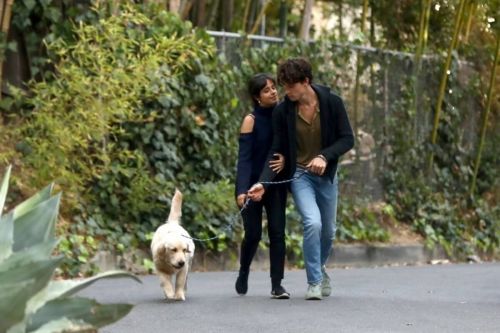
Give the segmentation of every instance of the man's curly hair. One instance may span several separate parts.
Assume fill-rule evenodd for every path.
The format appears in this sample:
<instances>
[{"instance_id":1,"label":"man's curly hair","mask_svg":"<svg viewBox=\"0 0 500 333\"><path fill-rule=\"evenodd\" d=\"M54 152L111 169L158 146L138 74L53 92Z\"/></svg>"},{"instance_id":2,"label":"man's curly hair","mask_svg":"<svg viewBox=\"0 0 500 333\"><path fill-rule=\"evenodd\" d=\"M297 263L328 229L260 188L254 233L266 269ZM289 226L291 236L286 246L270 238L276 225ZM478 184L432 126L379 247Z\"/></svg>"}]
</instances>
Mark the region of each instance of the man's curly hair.
<instances>
[{"instance_id":1,"label":"man's curly hair","mask_svg":"<svg viewBox=\"0 0 500 333\"><path fill-rule=\"evenodd\" d=\"M305 82L306 78L309 79L309 83L312 83L313 78L311 65L306 59L302 58L290 58L280 64L279 65L277 73L278 83L281 85L288 84L292 84L300 82Z\"/></svg>"}]
</instances>

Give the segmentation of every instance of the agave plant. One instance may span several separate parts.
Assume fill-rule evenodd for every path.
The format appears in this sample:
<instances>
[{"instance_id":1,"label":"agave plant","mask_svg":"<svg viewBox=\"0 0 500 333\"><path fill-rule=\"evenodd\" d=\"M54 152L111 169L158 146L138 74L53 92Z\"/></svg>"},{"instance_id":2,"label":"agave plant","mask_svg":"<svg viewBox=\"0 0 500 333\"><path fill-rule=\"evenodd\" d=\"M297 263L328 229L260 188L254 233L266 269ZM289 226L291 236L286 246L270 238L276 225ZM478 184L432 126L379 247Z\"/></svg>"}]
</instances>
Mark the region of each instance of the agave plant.
<instances>
[{"instance_id":1,"label":"agave plant","mask_svg":"<svg viewBox=\"0 0 500 333\"><path fill-rule=\"evenodd\" d=\"M52 184L16 207L7 214L2 214L7 193L11 167L8 167L0 187L0 332L14 333L25 332L96 332L98 328L114 322L126 315L133 307L128 304L101 304L91 299L71 296L99 279L118 277L129 277L141 282L135 275L122 271L106 272L90 278L79 280L52 280L54 272L63 258L51 256L57 242L55 235L55 226L59 208L60 194L52 195Z\"/></svg>"}]
</instances>

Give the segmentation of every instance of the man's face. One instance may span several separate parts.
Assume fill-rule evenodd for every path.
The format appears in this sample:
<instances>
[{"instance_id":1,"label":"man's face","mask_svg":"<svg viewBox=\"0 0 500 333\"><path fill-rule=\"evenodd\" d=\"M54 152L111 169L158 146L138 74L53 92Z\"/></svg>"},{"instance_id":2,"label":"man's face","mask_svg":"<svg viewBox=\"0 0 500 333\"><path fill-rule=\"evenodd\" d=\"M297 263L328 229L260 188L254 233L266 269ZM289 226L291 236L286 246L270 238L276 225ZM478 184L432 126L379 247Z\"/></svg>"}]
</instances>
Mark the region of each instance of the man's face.
<instances>
[{"instance_id":1,"label":"man's face","mask_svg":"<svg viewBox=\"0 0 500 333\"><path fill-rule=\"evenodd\" d=\"M285 83L283 86L284 89L286 94L290 100L295 102L296 101L300 100L305 93L308 85L308 82L306 78L306 81L302 82L292 83Z\"/></svg>"}]
</instances>

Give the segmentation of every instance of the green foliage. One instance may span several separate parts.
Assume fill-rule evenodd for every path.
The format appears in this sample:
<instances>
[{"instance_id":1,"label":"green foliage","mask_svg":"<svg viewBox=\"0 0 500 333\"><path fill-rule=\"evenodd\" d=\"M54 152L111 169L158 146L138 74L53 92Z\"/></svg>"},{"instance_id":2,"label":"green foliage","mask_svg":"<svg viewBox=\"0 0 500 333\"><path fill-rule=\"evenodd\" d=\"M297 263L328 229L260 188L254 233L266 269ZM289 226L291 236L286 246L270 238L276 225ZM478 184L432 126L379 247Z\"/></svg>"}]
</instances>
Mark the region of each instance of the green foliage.
<instances>
[{"instance_id":1,"label":"green foliage","mask_svg":"<svg viewBox=\"0 0 500 333\"><path fill-rule=\"evenodd\" d=\"M371 208L368 202L362 200L354 201L348 199L344 199L339 202L339 205L337 214L338 224L338 229L337 233L339 241L372 242L387 242L390 240L390 236L387 230L382 227L383 218L390 217L390 209L387 209L382 212L378 212Z\"/></svg>"},{"instance_id":2,"label":"green foliage","mask_svg":"<svg viewBox=\"0 0 500 333\"><path fill-rule=\"evenodd\" d=\"M70 220L59 229L62 234L79 235L65 239L57 249L66 257L60 266L67 275L78 275L80 262L87 262L100 248L120 253L127 248L147 248L153 230L166 219L174 187L179 187L185 195L183 222L194 238L209 238L224 233L223 238L200 244L201 248L216 252L236 249L241 233L232 188L236 159L237 135L242 114L250 112L250 104L244 90L249 77L257 72L275 72L279 60L289 57L307 56L313 65L314 81L328 85L343 96L349 111L354 74L353 53L350 48L338 46L330 35L311 44L291 39L282 44L264 43L258 45L243 44L226 45L226 53L215 55L215 42L205 33L156 6L127 6L94 10L75 22L70 32L52 35L47 41L51 62L56 71L44 81L29 83L30 94L19 94L12 108L19 106L21 127L15 129L16 148L22 155L21 161L26 171L18 183L40 186L55 178L65 192L65 216ZM440 243L452 249L466 243L489 252L498 247L498 235L495 230L498 213L487 194L498 179L495 175L499 148L492 145L479 172L478 188L486 200L470 202L459 198L467 187L470 174L470 162L465 147L470 136L464 137L464 106L458 102L469 94L475 96L481 91L476 79L473 92L458 84L456 64L449 79L454 94L446 97L438 144L434 148L426 145L426 129L417 129L417 117L428 117L435 84L433 80L440 68L438 62L424 62L425 82L429 86L420 96L425 115L416 114L413 105L415 93L409 80L386 77L392 73L410 72L411 57L389 55L381 52L361 52L363 73L360 100L369 100L373 108L361 112L358 123L363 129L373 125L373 135L388 152L376 164L382 166L386 198L397 219L413 225L433 243ZM338 238L347 241L386 241L388 236L379 223L380 215L374 213L364 201L340 194ZM287 238L288 257L302 265L301 223L298 216L290 208ZM422 161L430 149L436 152L436 168L432 176L423 173ZM235 232L224 232L229 224L235 224ZM368 70L374 70L370 80L365 80ZM409 40L413 37L404 33L401 37ZM0 150L0 157L5 160L5 152Z\"/></svg>"},{"instance_id":3,"label":"green foliage","mask_svg":"<svg viewBox=\"0 0 500 333\"><path fill-rule=\"evenodd\" d=\"M477 86L472 83L464 86L457 77L457 62L455 62L448 83L448 93L444 99L443 114L438 132L438 143L434 146L420 143L407 135L413 131L411 120L413 116L407 104L394 105L396 118L388 130L393 134L390 138L391 152L387 157L387 171L383 176L388 200L395 208L398 219L413 224L420 233L424 235L429 246L439 244L445 248L450 256L455 255L459 258L469 254L479 252L487 256L494 256L498 251L500 240L497 233L499 217L495 204L481 199L467 198L468 189L472 172L471 167L475 152L471 147L468 138L472 135L467 130L467 122L472 121L468 116L467 104L463 103L465 97L478 95ZM481 172L484 179L495 181L498 168L490 166L495 157L489 155ZM436 162L431 174L425 174L425 158L430 150L434 152ZM399 87L404 94L410 94L410 85L406 85ZM493 187L482 186L485 195L489 196ZM490 154L497 155L498 148L492 147Z\"/></svg>"},{"instance_id":4,"label":"green foliage","mask_svg":"<svg viewBox=\"0 0 500 333\"><path fill-rule=\"evenodd\" d=\"M10 177L10 168L9 166L0 186L0 291L2 295L0 302L0 332L33 332L41 330L49 332L60 332L65 331L78 332L99 328L119 320L131 310L132 306L127 304L100 304L91 299L69 297L101 278L129 277L141 282L135 276L125 272L117 271L108 272L91 278L77 281L51 280L55 270L61 262L62 257L52 257L51 254L57 242L54 231L59 207L60 195L52 195L49 187L17 206L6 215L2 215L8 188L8 181Z\"/></svg>"}]
</instances>

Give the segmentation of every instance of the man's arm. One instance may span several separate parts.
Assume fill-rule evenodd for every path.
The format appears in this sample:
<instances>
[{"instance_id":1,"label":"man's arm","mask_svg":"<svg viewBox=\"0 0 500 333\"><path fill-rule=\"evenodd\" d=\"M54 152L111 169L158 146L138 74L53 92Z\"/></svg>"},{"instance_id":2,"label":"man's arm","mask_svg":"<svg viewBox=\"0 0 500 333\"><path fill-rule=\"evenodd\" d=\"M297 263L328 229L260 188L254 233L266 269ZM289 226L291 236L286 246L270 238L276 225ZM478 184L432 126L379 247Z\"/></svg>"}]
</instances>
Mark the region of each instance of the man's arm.
<instances>
[{"instance_id":1,"label":"man's arm","mask_svg":"<svg viewBox=\"0 0 500 333\"><path fill-rule=\"evenodd\" d=\"M341 156L354 147L354 136L344 104L341 98L331 93L329 103L333 113L333 121L335 125L335 130L337 134L337 138L333 144L321 150L320 155L324 156L328 160L338 160Z\"/></svg>"}]
</instances>

